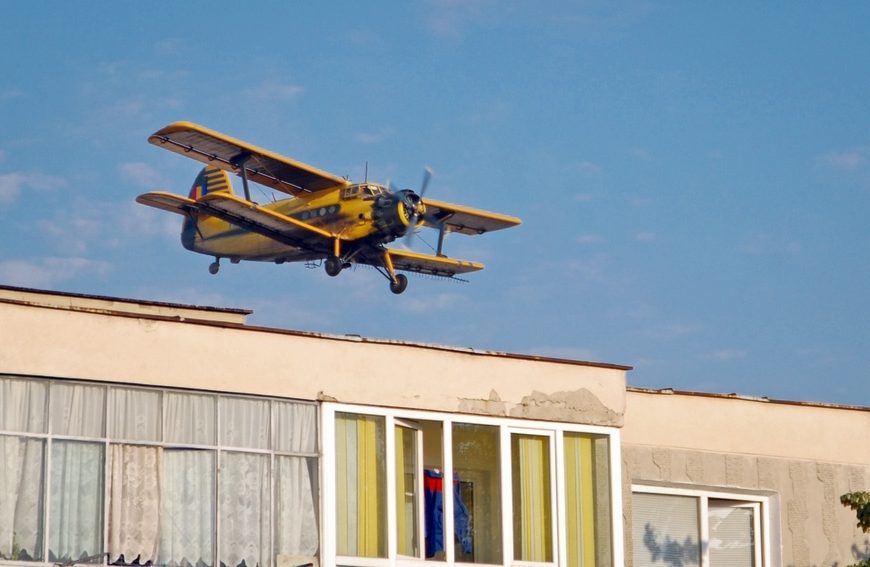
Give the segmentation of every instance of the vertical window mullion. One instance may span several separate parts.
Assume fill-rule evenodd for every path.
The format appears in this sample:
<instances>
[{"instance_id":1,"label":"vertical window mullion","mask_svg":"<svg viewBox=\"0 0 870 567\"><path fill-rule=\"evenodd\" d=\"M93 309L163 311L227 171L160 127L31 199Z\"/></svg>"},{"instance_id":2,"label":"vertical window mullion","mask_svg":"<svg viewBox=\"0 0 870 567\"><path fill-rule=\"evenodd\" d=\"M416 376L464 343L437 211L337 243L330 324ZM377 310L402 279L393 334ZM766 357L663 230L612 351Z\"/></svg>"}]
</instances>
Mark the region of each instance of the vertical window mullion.
<instances>
[{"instance_id":1,"label":"vertical window mullion","mask_svg":"<svg viewBox=\"0 0 870 567\"><path fill-rule=\"evenodd\" d=\"M608 490L611 500L610 510L611 534L610 547L612 555L612 566L624 565L624 552L622 482L622 454L619 430L613 430L607 439L607 446L609 463L610 481Z\"/></svg>"},{"instance_id":2,"label":"vertical window mullion","mask_svg":"<svg viewBox=\"0 0 870 567\"><path fill-rule=\"evenodd\" d=\"M553 557L558 565L567 566L567 522L565 501L566 483L564 448L564 432L556 429L554 444L556 448L554 458L555 482L554 497L557 493L553 509L556 520L555 537L557 554Z\"/></svg>"},{"instance_id":3,"label":"vertical window mullion","mask_svg":"<svg viewBox=\"0 0 870 567\"><path fill-rule=\"evenodd\" d=\"M386 528L387 546L387 555L391 564L395 563L397 552L397 525L396 510L397 502L395 489L396 485L396 451L395 447L396 439L394 418L388 414L385 418L385 445L386 467L385 473L386 479L386 514L387 524Z\"/></svg>"},{"instance_id":4,"label":"vertical window mullion","mask_svg":"<svg viewBox=\"0 0 870 567\"><path fill-rule=\"evenodd\" d=\"M708 499L707 495L700 495L699 500L698 512L699 514L699 542L701 553L701 558L700 567L710 567L709 536L709 522Z\"/></svg>"},{"instance_id":5,"label":"vertical window mullion","mask_svg":"<svg viewBox=\"0 0 870 567\"><path fill-rule=\"evenodd\" d=\"M52 458L53 424L50 418L51 414L51 400L53 388L55 381L50 381L48 385L44 402L45 412L45 420L44 431L48 434L43 445L43 462L44 464L42 486L43 509L44 511L42 521L42 557L43 561L49 561L48 553L49 549L49 536L51 515L51 500L50 493L52 462Z\"/></svg>"},{"instance_id":6,"label":"vertical window mullion","mask_svg":"<svg viewBox=\"0 0 870 567\"><path fill-rule=\"evenodd\" d=\"M214 483L212 496L214 504L214 517L213 521L214 537L212 543L212 555L214 563L213 567L217 567L221 565L221 558L220 554L221 546L221 523L220 519L221 515L220 502L221 466L223 456L222 442L223 444L222 432L216 429L216 444L213 473L214 477ZM222 409L221 396L218 396L215 402L217 406L214 413L217 427L220 427L222 421L220 413Z\"/></svg>"},{"instance_id":7,"label":"vertical window mullion","mask_svg":"<svg viewBox=\"0 0 870 567\"><path fill-rule=\"evenodd\" d=\"M502 564L508 566L515 560L513 541L513 518L514 514L512 498L513 494L512 474L511 433L507 427L500 426L499 448L501 475L501 495L502 521Z\"/></svg>"},{"instance_id":8,"label":"vertical window mullion","mask_svg":"<svg viewBox=\"0 0 870 567\"><path fill-rule=\"evenodd\" d=\"M330 449L321 451L321 505L320 509L322 553L321 561L327 564L331 560L334 565L334 559L337 555L337 518L336 495L337 485L336 462L336 430L335 426L336 414L332 407L326 404L321 406L319 430L323 440L323 446Z\"/></svg>"},{"instance_id":9,"label":"vertical window mullion","mask_svg":"<svg viewBox=\"0 0 870 567\"><path fill-rule=\"evenodd\" d=\"M448 564L453 564L455 560L455 542L453 487L453 442L452 438L453 424L450 419L444 419L443 424L443 457L444 467L442 481L443 511L444 515L443 523L445 558Z\"/></svg>"}]
</instances>

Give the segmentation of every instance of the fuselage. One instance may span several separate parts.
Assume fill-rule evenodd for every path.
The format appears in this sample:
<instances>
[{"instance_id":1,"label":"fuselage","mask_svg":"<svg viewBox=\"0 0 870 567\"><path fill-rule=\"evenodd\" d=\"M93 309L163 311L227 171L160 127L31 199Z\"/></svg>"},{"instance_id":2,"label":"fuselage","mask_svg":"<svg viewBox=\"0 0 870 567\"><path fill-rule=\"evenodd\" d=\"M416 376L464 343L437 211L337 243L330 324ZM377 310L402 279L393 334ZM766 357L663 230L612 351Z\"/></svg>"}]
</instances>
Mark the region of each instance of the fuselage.
<instances>
[{"instance_id":1,"label":"fuselage","mask_svg":"<svg viewBox=\"0 0 870 567\"><path fill-rule=\"evenodd\" d=\"M394 240L407 230L412 206L417 207L420 200L410 191L391 192L387 187L374 183L361 183L292 198L279 200L259 206L332 233L347 246L358 244L376 245ZM200 213L192 218L186 219L182 231L182 244L189 250L218 257L237 259L272 261L283 259L316 259L325 255L310 250L303 258L299 248L247 230L220 218ZM300 239L307 235L300 229Z\"/></svg>"}]
</instances>

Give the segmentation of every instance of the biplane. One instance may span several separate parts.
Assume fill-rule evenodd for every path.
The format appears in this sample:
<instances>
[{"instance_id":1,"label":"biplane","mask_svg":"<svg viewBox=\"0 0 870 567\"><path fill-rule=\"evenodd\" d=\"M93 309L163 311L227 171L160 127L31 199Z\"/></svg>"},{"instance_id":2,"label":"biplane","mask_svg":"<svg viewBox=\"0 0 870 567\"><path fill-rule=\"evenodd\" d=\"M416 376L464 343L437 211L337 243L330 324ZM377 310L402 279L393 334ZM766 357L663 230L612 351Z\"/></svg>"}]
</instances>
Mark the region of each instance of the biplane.
<instances>
[{"instance_id":1,"label":"biplane","mask_svg":"<svg viewBox=\"0 0 870 567\"><path fill-rule=\"evenodd\" d=\"M243 260L274 262L304 262L314 265L322 264L328 275L335 276L355 264L371 265L388 279L390 290L397 295L406 289L408 280L400 271L413 272L448 278L485 268L478 262L447 257L443 252L444 238L449 233L475 235L519 225L518 218L439 201L423 197L431 177L431 171L427 169L419 192L371 182L353 183L349 180L189 122L178 122L166 126L149 137L150 143L204 163L187 197L161 191L153 191L137 196L136 202L184 216L180 240L186 249L215 257L208 270L214 275L219 272L221 258L237 263ZM437 230L437 244L434 255L386 245L402 237L409 238L422 227ZM249 183L255 183L290 196L262 204L252 201ZM234 194L230 173L241 176L244 196Z\"/></svg>"}]
</instances>

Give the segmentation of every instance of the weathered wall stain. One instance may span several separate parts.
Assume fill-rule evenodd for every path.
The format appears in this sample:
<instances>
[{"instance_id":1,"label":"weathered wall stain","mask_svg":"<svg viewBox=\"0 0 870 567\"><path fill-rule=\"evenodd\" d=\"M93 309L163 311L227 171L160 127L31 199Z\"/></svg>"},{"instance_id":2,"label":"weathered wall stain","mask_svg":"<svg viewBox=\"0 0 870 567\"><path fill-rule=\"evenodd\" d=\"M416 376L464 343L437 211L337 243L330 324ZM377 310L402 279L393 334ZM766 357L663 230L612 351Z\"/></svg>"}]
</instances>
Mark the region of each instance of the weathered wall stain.
<instances>
[{"instance_id":1,"label":"weathered wall stain","mask_svg":"<svg viewBox=\"0 0 870 567\"><path fill-rule=\"evenodd\" d=\"M530 395L523 397L519 404L513 407L509 412L511 417L557 421L621 427L623 423L623 414L610 409L601 402L597 396L587 389L583 388L573 391L560 391L549 394L534 390Z\"/></svg>"}]
</instances>

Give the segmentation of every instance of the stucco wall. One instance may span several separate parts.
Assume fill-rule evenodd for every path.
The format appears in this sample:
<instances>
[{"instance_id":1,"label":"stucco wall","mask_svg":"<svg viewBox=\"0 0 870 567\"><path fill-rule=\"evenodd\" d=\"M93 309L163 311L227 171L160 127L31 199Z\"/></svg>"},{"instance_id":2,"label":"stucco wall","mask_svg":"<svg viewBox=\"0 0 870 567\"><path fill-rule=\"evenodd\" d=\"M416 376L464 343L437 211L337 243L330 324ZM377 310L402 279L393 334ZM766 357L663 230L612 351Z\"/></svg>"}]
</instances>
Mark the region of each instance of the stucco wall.
<instances>
[{"instance_id":1,"label":"stucco wall","mask_svg":"<svg viewBox=\"0 0 870 567\"><path fill-rule=\"evenodd\" d=\"M283 332L220 323L79 311L0 301L0 369L1 373L62 377L310 399L324 399L352 403L617 426L622 424L625 400L625 368L545 360L460 350Z\"/></svg>"},{"instance_id":2,"label":"stucco wall","mask_svg":"<svg viewBox=\"0 0 870 567\"><path fill-rule=\"evenodd\" d=\"M626 421L623 431L623 489L627 564L631 564L632 553L631 530L631 483L665 483L677 486L714 487L729 490L747 490L774 495L771 522L775 531L772 541L781 545L782 565L800 567L820 566L843 567L870 555L870 538L856 527L855 513L839 504L839 495L856 490L870 490L870 410L789 404L728 398L630 391L628 395Z\"/></svg>"}]
</instances>

